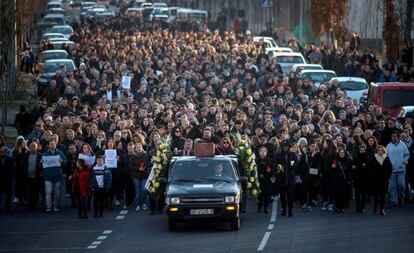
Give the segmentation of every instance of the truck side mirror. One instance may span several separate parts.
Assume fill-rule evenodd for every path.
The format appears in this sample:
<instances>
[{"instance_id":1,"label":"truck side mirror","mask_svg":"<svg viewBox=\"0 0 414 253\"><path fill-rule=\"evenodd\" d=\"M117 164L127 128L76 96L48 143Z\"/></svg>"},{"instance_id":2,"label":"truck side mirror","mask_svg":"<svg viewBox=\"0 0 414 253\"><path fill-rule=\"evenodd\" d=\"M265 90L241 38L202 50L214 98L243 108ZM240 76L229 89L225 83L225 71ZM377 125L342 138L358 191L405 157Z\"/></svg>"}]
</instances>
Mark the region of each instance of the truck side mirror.
<instances>
[{"instance_id":1,"label":"truck side mirror","mask_svg":"<svg viewBox=\"0 0 414 253\"><path fill-rule=\"evenodd\" d=\"M167 183L167 179L163 177L159 178L158 180L160 183L165 185Z\"/></svg>"},{"instance_id":2,"label":"truck side mirror","mask_svg":"<svg viewBox=\"0 0 414 253\"><path fill-rule=\"evenodd\" d=\"M239 177L239 182L243 183L244 184L248 182L248 178L246 176L243 176Z\"/></svg>"}]
</instances>

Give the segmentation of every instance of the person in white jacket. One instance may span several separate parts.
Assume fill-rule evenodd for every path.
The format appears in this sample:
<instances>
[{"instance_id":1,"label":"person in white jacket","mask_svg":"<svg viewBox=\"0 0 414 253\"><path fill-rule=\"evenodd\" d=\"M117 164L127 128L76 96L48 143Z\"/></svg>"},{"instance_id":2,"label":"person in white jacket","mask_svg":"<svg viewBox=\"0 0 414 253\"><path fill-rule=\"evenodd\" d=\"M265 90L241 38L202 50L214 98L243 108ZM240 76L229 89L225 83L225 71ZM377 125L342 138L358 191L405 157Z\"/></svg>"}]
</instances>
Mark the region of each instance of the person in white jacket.
<instances>
[{"instance_id":1,"label":"person in white jacket","mask_svg":"<svg viewBox=\"0 0 414 253\"><path fill-rule=\"evenodd\" d=\"M398 207L402 207L402 201L405 189L405 184L406 166L408 162L409 156L409 151L407 146L404 142L400 141L400 134L398 131L394 131L391 137L391 141L386 148L390 159L392 164L392 172L390 186L390 197L392 204L394 208Z\"/></svg>"}]
</instances>

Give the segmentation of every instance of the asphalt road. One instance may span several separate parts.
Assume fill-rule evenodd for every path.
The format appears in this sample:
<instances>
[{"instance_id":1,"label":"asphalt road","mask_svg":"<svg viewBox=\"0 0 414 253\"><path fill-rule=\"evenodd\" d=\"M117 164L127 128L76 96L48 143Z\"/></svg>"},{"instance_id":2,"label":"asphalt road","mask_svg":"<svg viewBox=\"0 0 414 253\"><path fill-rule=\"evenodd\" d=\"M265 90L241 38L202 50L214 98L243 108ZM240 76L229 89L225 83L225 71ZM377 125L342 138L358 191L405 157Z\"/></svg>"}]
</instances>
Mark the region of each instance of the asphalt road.
<instances>
[{"instance_id":1,"label":"asphalt road","mask_svg":"<svg viewBox=\"0 0 414 253\"><path fill-rule=\"evenodd\" d=\"M248 207L248 212L243 216L241 230L236 232L229 230L229 225L225 223L203 222L196 222L181 224L177 232L169 232L167 228L167 218L165 214L152 216L146 211L137 211L129 209L104 212L104 218L98 219L79 220L75 209L64 208L60 213L47 214L41 211L29 212L17 210L12 213L0 214L0 252L137 252L156 253L160 252L181 253L200 252L204 253L245 252L353 252L414 252L414 204L410 204L401 209L389 209L385 217L370 213L358 214L349 209L343 214L336 214L315 208L310 212L304 212L296 208L293 218L281 217L272 210L272 214L256 213L254 200L250 200Z\"/></svg>"}]
</instances>

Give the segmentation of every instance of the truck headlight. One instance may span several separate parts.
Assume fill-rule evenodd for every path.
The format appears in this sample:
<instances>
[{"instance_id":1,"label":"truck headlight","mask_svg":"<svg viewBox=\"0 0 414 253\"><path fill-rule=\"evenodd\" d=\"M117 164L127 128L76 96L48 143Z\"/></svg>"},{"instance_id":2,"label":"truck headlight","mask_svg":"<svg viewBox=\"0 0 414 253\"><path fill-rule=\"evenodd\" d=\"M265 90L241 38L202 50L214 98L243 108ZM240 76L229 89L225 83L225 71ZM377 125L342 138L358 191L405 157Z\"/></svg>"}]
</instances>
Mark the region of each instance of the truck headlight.
<instances>
[{"instance_id":1,"label":"truck headlight","mask_svg":"<svg viewBox=\"0 0 414 253\"><path fill-rule=\"evenodd\" d=\"M225 203L238 203L239 201L239 197L237 196L225 196Z\"/></svg>"},{"instance_id":2,"label":"truck headlight","mask_svg":"<svg viewBox=\"0 0 414 253\"><path fill-rule=\"evenodd\" d=\"M171 200L171 204L180 204L180 198L178 197L172 197Z\"/></svg>"}]
</instances>

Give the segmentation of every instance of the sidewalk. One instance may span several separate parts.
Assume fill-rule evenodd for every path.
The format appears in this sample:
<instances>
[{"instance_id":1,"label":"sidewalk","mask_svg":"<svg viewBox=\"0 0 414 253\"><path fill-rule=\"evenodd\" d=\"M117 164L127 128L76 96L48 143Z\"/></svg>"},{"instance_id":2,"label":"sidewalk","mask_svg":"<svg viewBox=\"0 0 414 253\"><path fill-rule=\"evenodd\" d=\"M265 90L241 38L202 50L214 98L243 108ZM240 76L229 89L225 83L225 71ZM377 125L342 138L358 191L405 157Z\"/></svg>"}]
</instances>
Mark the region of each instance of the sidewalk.
<instances>
[{"instance_id":1,"label":"sidewalk","mask_svg":"<svg viewBox=\"0 0 414 253\"><path fill-rule=\"evenodd\" d=\"M18 113L21 105L25 106L27 111L30 112L32 108L33 104L33 100L34 100L32 96L33 92L33 85L35 81L34 77L23 73L21 73L18 77L16 90L14 92L7 107L7 124L5 127L5 132L4 136L7 144L9 146L14 144L17 137L17 132L14 126L13 126L16 114ZM2 117L2 107L0 104L0 120Z\"/></svg>"}]
</instances>

